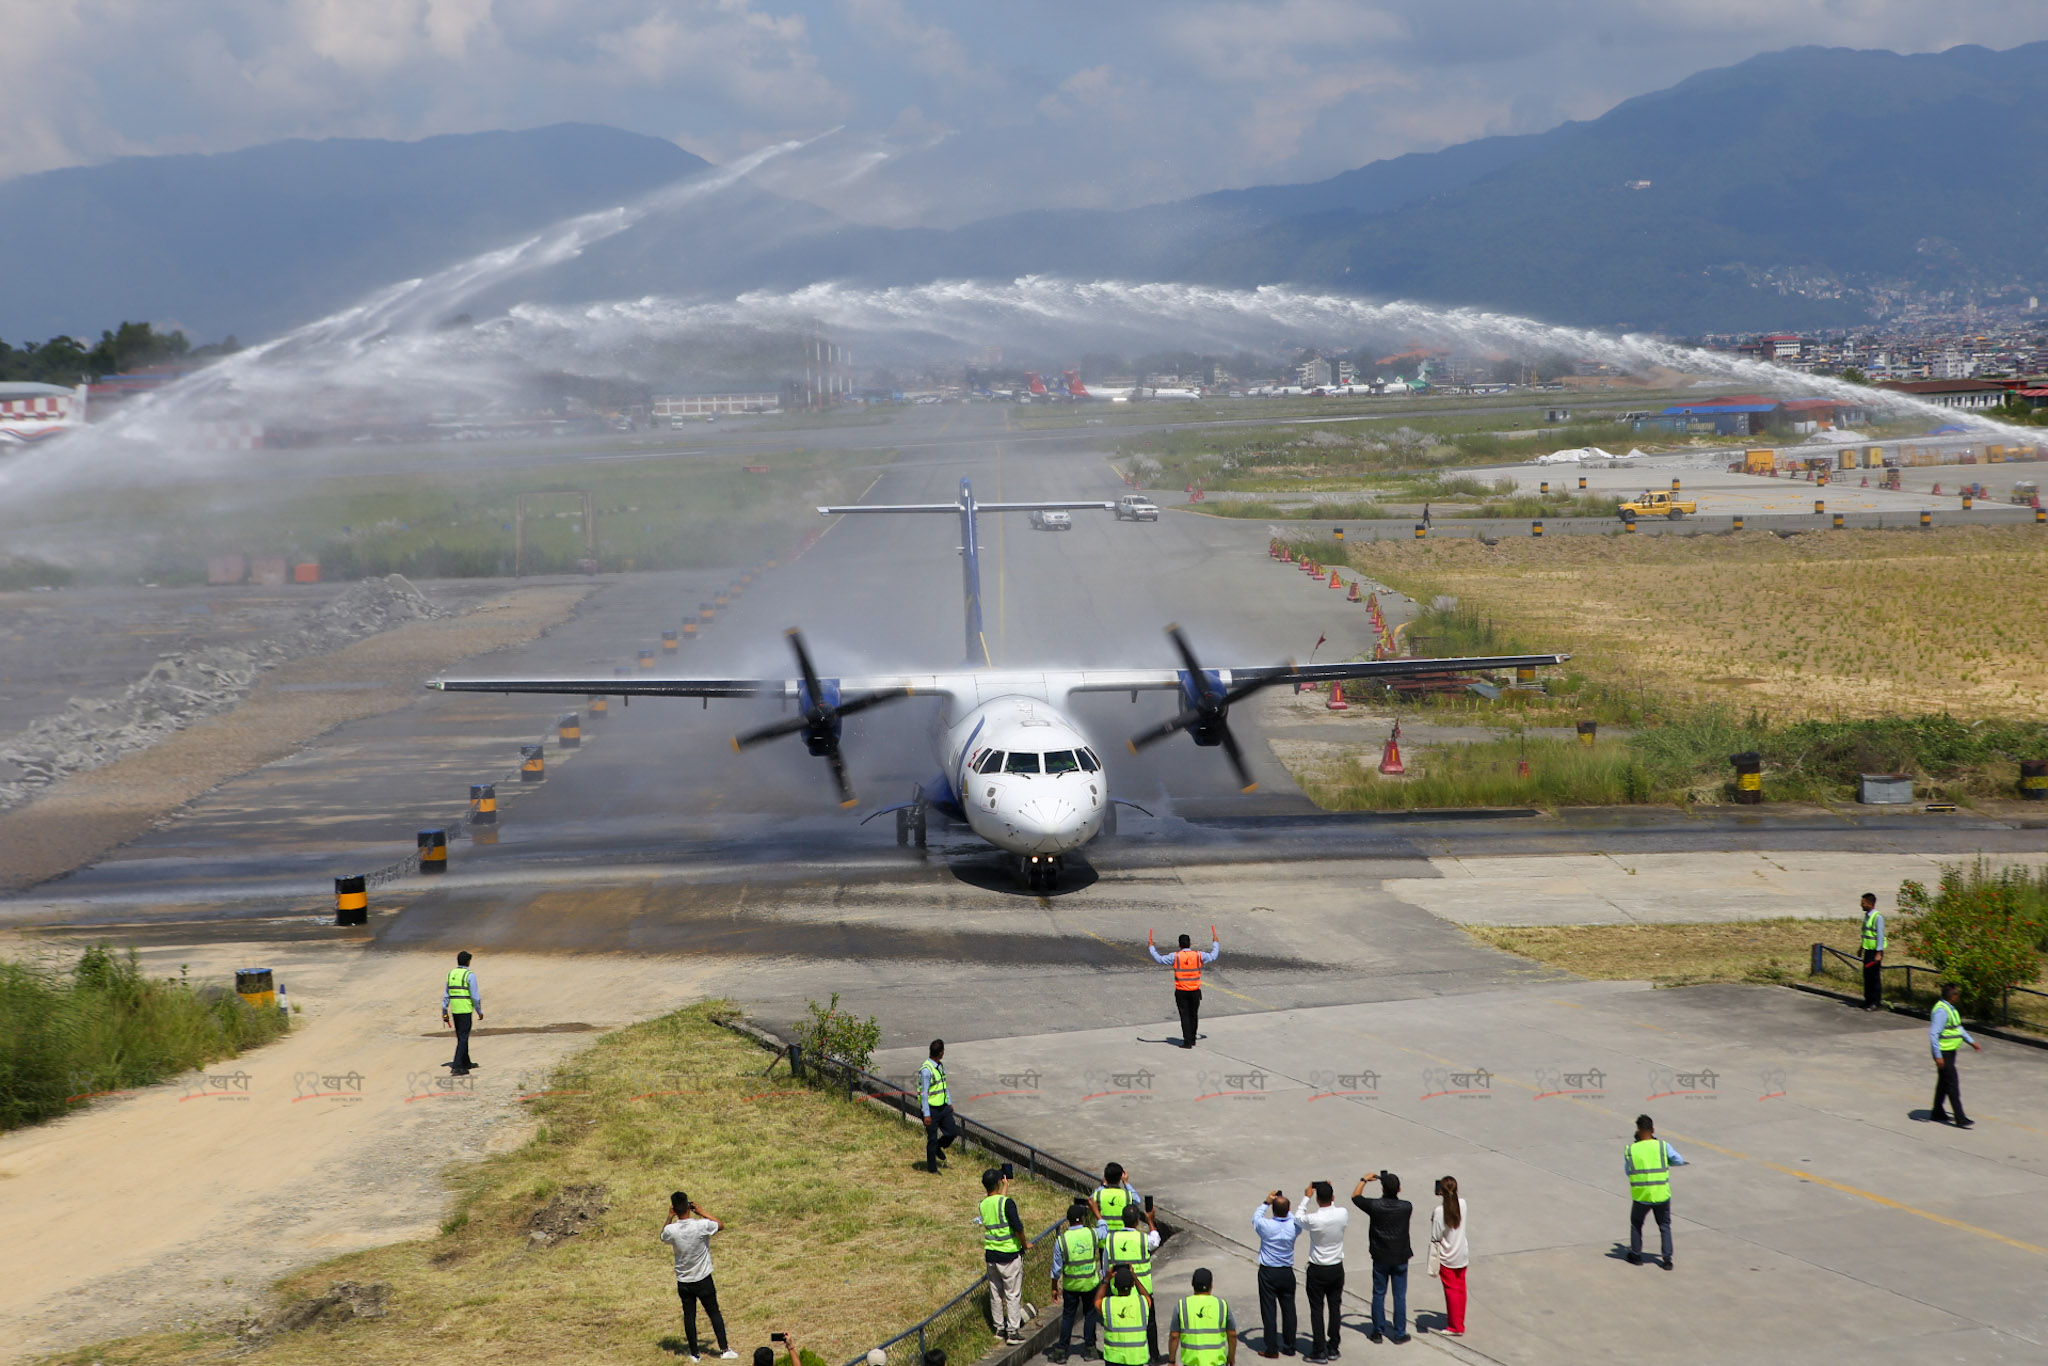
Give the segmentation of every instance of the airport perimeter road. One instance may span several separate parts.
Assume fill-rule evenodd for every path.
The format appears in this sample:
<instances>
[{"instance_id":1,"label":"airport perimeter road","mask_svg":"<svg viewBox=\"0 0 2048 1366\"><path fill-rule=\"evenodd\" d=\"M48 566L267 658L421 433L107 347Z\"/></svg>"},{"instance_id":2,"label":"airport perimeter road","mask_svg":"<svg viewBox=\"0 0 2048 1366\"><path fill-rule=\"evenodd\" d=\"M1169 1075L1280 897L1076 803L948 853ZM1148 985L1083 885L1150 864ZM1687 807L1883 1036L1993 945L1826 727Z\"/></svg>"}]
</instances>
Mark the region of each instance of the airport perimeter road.
<instances>
[{"instance_id":1,"label":"airport perimeter road","mask_svg":"<svg viewBox=\"0 0 2048 1366\"><path fill-rule=\"evenodd\" d=\"M1201 1229L1161 1267L1169 1303L1186 1292L1186 1271L1206 1261L1245 1331L1257 1335L1250 1212L1276 1186L1295 1199L1312 1179L1330 1179L1343 1197L1366 1171L1395 1170L1417 1209L1415 1238L1421 1252L1435 1177L1455 1174L1468 1203L1472 1260L1469 1336L1457 1345L1431 1332L1407 1350L1438 1346L1456 1358L1527 1364L1612 1363L2039 1362L2048 1343L2048 1305L2038 1293L2048 1245L2048 1107L2040 1089L2048 1054L1992 1040L1963 1064L1973 1132L1922 1122L1932 1078L1922 1021L1877 1017L1783 989L1724 987L1655 991L1633 984L1575 982L1391 1003L1281 1011L1216 1020L1192 1054L1158 1041L1161 1030L1100 1029L971 1041L948 1049L953 1092L973 1118L1087 1164L1121 1160L1140 1188ZM1625 1263L1629 1205L1620 1156L1642 1110L1690 1164L1674 1172L1676 1271ZM1370 1285L1363 1215L1354 1211L1348 1245L1348 1322L1362 1322ZM1442 1329L1442 1294L1417 1257L1410 1275L1410 1310L1428 1330ZM904 1047L881 1060L887 1075L910 1075L920 1052ZM1370 1361L1389 1351L1352 1338L1346 1353ZM1167 1009L1164 971L1151 990Z\"/></svg>"}]
</instances>

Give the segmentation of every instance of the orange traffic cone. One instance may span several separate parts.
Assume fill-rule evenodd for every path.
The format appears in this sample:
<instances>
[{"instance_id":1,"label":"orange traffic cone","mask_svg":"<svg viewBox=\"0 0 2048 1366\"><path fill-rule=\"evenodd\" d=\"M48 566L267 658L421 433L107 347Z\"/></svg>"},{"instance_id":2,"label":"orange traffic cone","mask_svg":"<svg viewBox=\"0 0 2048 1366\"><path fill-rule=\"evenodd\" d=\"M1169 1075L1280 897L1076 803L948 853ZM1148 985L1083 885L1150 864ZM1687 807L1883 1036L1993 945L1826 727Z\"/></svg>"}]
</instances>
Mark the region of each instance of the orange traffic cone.
<instances>
[{"instance_id":1,"label":"orange traffic cone","mask_svg":"<svg viewBox=\"0 0 2048 1366\"><path fill-rule=\"evenodd\" d=\"M1348 710L1348 703L1345 699L1341 680L1333 683L1330 697L1326 705L1327 709L1333 711Z\"/></svg>"},{"instance_id":2,"label":"orange traffic cone","mask_svg":"<svg viewBox=\"0 0 2048 1366\"><path fill-rule=\"evenodd\" d=\"M1406 774L1398 746L1399 734L1398 721L1395 726L1386 743L1378 770L1382 775L1399 776Z\"/></svg>"},{"instance_id":3,"label":"orange traffic cone","mask_svg":"<svg viewBox=\"0 0 2048 1366\"><path fill-rule=\"evenodd\" d=\"M1354 579L1351 583L1347 601L1351 603L1359 603L1363 601L1358 581Z\"/></svg>"},{"instance_id":4,"label":"orange traffic cone","mask_svg":"<svg viewBox=\"0 0 2048 1366\"><path fill-rule=\"evenodd\" d=\"M1337 570L1331 569L1327 587L1333 589L1341 588L1343 585Z\"/></svg>"}]
</instances>

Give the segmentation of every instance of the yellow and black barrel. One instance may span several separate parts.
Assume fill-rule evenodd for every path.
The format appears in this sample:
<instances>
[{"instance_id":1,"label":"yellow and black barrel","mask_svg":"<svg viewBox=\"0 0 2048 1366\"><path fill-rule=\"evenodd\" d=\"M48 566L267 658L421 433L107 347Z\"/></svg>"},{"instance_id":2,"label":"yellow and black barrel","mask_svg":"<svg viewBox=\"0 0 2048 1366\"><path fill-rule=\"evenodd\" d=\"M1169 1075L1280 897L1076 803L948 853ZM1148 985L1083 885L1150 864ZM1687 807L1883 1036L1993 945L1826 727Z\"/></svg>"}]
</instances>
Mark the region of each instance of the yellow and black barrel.
<instances>
[{"instance_id":1,"label":"yellow and black barrel","mask_svg":"<svg viewBox=\"0 0 2048 1366\"><path fill-rule=\"evenodd\" d=\"M1845 529L1845 514L1838 512L1832 515L1832 529Z\"/></svg>"},{"instance_id":2,"label":"yellow and black barrel","mask_svg":"<svg viewBox=\"0 0 2048 1366\"><path fill-rule=\"evenodd\" d=\"M472 784L470 788L468 822L473 826L494 826L498 821L497 801L494 784Z\"/></svg>"},{"instance_id":3,"label":"yellow and black barrel","mask_svg":"<svg viewBox=\"0 0 2048 1366\"><path fill-rule=\"evenodd\" d=\"M1923 528L1931 528L1932 524L1932 514L1930 510L1922 510L1919 515L1919 525Z\"/></svg>"},{"instance_id":4,"label":"yellow and black barrel","mask_svg":"<svg viewBox=\"0 0 2048 1366\"><path fill-rule=\"evenodd\" d=\"M1761 755L1754 751L1747 751L1729 756L1729 760L1736 770L1734 800L1739 804L1760 804L1762 800Z\"/></svg>"},{"instance_id":5,"label":"yellow and black barrel","mask_svg":"<svg viewBox=\"0 0 2048 1366\"><path fill-rule=\"evenodd\" d=\"M539 744L520 746L521 760L520 778L522 783L534 783L543 781L545 777L544 746Z\"/></svg>"},{"instance_id":6,"label":"yellow and black barrel","mask_svg":"<svg viewBox=\"0 0 2048 1366\"><path fill-rule=\"evenodd\" d=\"M739 581L739 586L742 588L751 584L754 576L751 571L741 575Z\"/></svg>"},{"instance_id":7,"label":"yellow and black barrel","mask_svg":"<svg viewBox=\"0 0 2048 1366\"><path fill-rule=\"evenodd\" d=\"M654 669L656 660L655 650L651 649L641 649L638 653L638 665L643 670Z\"/></svg>"},{"instance_id":8,"label":"yellow and black barrel","mask_svg":"<svg viewBox=\"0 0 2048 1366\"><path fill-rule=\"evenodd\" d=\"M608 716L609 704L608 696L600 695L588 695L586 703L586 712L593 721L604 719Z\"/></svg>"},{"instance_id":9,"label":"yellow and black barrel","mask_svg":"<svg viewBox=\"0 0 2048 1366\"><path fill-rule=\"evenodd\" d=\"M1334 540L1341 543L1345 538L1345 532L1343 526L1337 526L1332 529L1332 536Z\"/></svg>"},{"instance_id":10,"label":"yellow and black barrel","mask_svg":"<svg viewBox=\"0 0 2048 1366\"><path fill-rule=\"evenodd\" d=\"M1594 745L1597 737L1598 723L1594 720L1581 720L1576 723L1576 737L1580 744L1589 747Z\"/></svg>"},{"instance_id":11,"label":"yellow and black barrel","mask_svg":"<svg viewBox=\"0 0 2048 1366\"><path fill-rule=\"evenodd\" d=\"M2048 508L2040 507L2036 507L2034 511L2034 522L2038 525L2048 525Z\"/></svg>"},{"instance_id":12,"label":"yellow and black barrel","mask_svg":"<svg viewBox=\"0 0 2048 1366\"><path fill-rule=\"evenodd\" d=\"M423 875L444 874L448 867L446 831L441 829L420 830L417 834L419 870Z\"/></svg>"},{"instance_id":13,"label":"yellow and black barrel","mask_svg":"<svg viewBox=\"0 0 2048 1366\"><path fill-rule=\"evenodd\" d=\"M714 608L722 609L728 606L731 600L731 593L727 590L714 595L712 603Z\"/></svg>"},{"instance_id":14,"label":"yellow and black barrel","mask_svg":"<svg viewBox=\"0 0 2048 1366\"><path fill-rule=\"evenodd\" d=\"M558 744L561 749L580 749L581 739L580 715L576 713L568 713L560 717L557 724Z\"/></svg>"},{"instance_id":15,"label":"yellow and black barrel","mask_svg":"<svg viewBox=\"0 0 2048 1366\"><path fill-rule=\"evenodd\" d=\"M367 924L367 890L365 877L359 875L335 878L335 925L340 926L358 926Z\"/></svg>"},{"instance_id":16,"label":"yellow and black barrel","mask_svg":"<svg viewBox=\"0 0 2048 1366\"><path fill-rule=\"evenodd\" d=\"M1586 476L1579 476L1577 486L1579 490L1583 491L1588 488L1588 481Z\"/></svg>"},{"instance_id":17,"label":"yellow and black barrel","mask_svg":"<svg viewBox=\"0 0 2048 1366\"><path fill-rule=\"evenodd\" d=\"M708 622L714 618L717 608L717 604L710 602L700 602L698 614L700 621Z\"/></svg>"},{"instance_id":18,"label":"yellow and black barrel","mask_svg":"<svg viewBox=\"0 0 2048 1366\"><path fill-rule=\"evenodd\" d=\"M679 648L679 633L675 630L666 630L662 633L661 642L661 648L664 653L676 653Z\"/></svg>"},{"instance_id":19,"label":"yellow and black barrel","mask_svg":"<svg viewBox=\"0 0 2048 1366\"><path fill-rule=\"evenodd\" d=\"M1524 686L1533 686L1536 681L1536 670L1534 666L1517 666L1515 672L1517 685Z\"/></svg>"},{"instance_id":20,"label":"yellow and black barrel","mask_svg":"<svg viewBox=\"0 0 2048 1366\"><path fill-rule=\"evenodd\" d=\"M1531 533L1532 538L1541 538L1544 534L1544 525L1542 519L1534 519L1531 524Z\"/></svg>"},{"instance_id":21,"label":"yellow and black barrel","mask_svg":"<svg viewBox=\"0 0 2048 1366\"><path fill-rule=\"evenodd\" d=\"M1414 539L1425 539L1428 533L1428 528L1426 524L1422 523L1417 523L1414 527Z\"/></svg>"},{"instance_id":22,"label":"yellow and black barrel","mask_svg":"<svg viewBox=\"0 0 2048 1366\"><path fill-rule=\"evenodd\" d=\"M1544 495L1548 495L1550 491L1550 486L1548 481L1541 481L1539 487L1540 494Z\"/></svg>"},{"instance_id":23,"label":"yellow and black barrel","mask_svg":"<svg viewBox=\"0 0 2048 1366\"><path fill-rule=\"evenodd\" d=\"M1825 501L1821 499L1815 499L1813 506L1813 510L1816 515L1824 514L1826 510Z\"/></svg>"},{"instance_id":24,"label":"yellow and black barrel","mask_svg":"<svg viewBox=\"0 0 2048 1366\"><path fill-rule=\"evenodd\" d=\"M2036 759L2020 761L2019 795L2023 800L2036 801L2048 801L2048 760Z\"/></svg>"},{"instance_id":25,"label":"yellow and black barrel","mask_svg":"<svg viewBox=\"0 0 2048 1366\"><path fill-rule=\"evenodd\" d=\"M1637 531L1637 523L1635 517L1630 517L1624 520L1623 529L1624 533L1629 534L1635 534Z\"/></svg>"},{"instance_id":26,"label":"yellow and black barrel","mask_svg":"<svg viewBox=\"0 0 2048 1366\"><path fill-rule=\"evenodd\" d=\"M1969 493L1964 493L1961 497L1961 506L1962 510L1967 511L1972 510L1974 505L1974 496Z\"/></svg>"},{"instance_id":27,"label":"yellow and black barrel","mask_svg":"<svg viewBox=\"0 0 2048 1366\"><path fill-rule=\"evenodd\" d=\"M697 621L692 620L684 623L681 629L684 637L688 638L697 636L699 627Z\"/></svg>"},{"instance_id":28,"label":"yellow and black barrel","mask_svg":"<svg viewBox=\"0 0 2048 1366\"><path fill-rule=\"evenodd\" d=\"M272 968L250 968L235 970L235 991L239 998L253 1008L273 1010L276 1006L276 992Z\"/></svg>"},{"instance_id":29,"label":"yellow and black barrel","mask_svg":"<svg viewBox=\"0 0 2048 1366\"><path fill-rule=\"evenodd\" d=\"M1681 479L1677 477L1673 477L1671 481L1670 490L1674 494L1681 491L1682 483Z\"/></svg>"},{"instance_id":30,"label":"yellow and black barrel","mask_svg":"<svg viewBox=\"0 0 2048 1366\"><path fill-rule=\"evenodd\" d=\"M1732 518L1732 530L1739 532L1745 530L1745 516L1738 514Z\"/></svg>"}]
</instances>

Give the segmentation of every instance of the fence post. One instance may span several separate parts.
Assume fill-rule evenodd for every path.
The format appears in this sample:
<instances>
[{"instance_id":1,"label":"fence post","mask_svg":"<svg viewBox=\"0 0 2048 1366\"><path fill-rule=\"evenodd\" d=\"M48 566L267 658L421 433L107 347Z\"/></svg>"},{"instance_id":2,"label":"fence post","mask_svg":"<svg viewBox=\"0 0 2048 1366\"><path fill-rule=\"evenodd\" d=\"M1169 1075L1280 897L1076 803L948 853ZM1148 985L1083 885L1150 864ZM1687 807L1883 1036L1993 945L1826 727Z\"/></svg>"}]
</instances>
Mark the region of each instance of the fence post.
<instances>
[{"instance_id":1,"label":"fence post","mask_svg":"<svg viewBox=\"0 0 2048 1366\"><path fill-rule=\"evenodd\" d=\"M1825 946L1820 943L1814 943L1811 947L1809 976L1819 976L1823 973Z\"/></svg>"},{"instance_id":2,"label":"fence post","mask_svg":"<svg viewBox=\"0 0 2048 1366\"><path fill-rule=\"evenodd\" d=\"M802 1050L801 1045L793 1043L788 1046L787 1054L790 1070L793 1077L802 1077Z\"/></svg>"}]
</instances>

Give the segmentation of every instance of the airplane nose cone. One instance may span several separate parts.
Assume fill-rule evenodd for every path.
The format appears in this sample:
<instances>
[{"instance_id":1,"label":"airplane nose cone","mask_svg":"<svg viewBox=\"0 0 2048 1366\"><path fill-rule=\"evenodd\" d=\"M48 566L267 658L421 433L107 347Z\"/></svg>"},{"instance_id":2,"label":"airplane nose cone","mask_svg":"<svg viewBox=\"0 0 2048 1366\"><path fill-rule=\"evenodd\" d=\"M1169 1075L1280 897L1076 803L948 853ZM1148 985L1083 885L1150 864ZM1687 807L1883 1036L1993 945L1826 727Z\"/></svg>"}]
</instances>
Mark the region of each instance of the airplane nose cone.
<instances>
[{"instance_id":1,"label":"airplane nose cone","mask_svg":"<svg viewBox=\"0 0 2048 1366\"><path fill-rule=\"evenodd\" d=\"M1035 797L1020 804L1008 818L1016 837L1027 845L1026 852L1061 852L1071 844L1082 823L1080 811L1073 802L1054 797Z\"/></svg>"}]
</instances>

